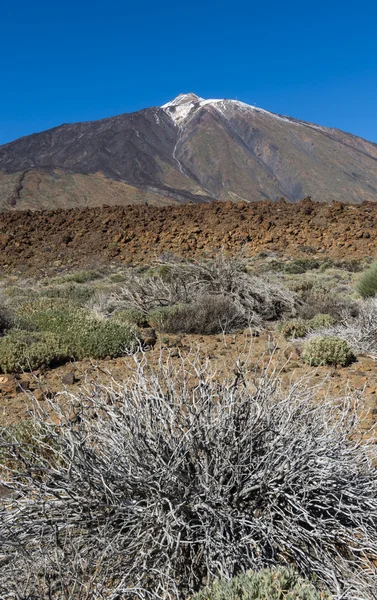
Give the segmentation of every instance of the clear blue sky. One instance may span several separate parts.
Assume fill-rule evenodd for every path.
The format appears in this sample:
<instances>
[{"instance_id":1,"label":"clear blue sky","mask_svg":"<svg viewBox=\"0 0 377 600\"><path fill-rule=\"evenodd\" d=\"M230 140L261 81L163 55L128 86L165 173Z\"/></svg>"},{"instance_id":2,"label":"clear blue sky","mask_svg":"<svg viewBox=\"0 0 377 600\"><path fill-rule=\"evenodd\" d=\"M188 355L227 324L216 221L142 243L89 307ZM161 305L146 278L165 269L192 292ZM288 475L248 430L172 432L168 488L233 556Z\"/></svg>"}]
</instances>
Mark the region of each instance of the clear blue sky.
<instances>
[{"instance_id":1,"label":"clear blue sky","mask_svg":"<svg viewBox=\"0 0 377 600\"><path fill-rule=\"evenodd\" d=\"M315 0L260 1L244 0L177 0L173 1L133 0L113 1L81 0L60 2L48 1L2 0L0 17L0 144L67 122L97 119L164 103L182 92L194 92L206 98L235 98L275 112L345 130L377 142L377 4L375 0Z\"/></svg>"}]
</instances>

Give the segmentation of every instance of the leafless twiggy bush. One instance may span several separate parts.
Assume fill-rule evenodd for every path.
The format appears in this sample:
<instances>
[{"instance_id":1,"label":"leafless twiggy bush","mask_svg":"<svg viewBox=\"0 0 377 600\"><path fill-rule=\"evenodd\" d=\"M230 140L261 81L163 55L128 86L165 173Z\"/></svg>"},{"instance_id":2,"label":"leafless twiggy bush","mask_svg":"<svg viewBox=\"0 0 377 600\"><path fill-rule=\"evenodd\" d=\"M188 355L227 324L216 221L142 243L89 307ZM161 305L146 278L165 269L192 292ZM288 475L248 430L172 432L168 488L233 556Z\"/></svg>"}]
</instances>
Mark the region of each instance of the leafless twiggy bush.
<instances>
[{"instance_id":1,"label":"leafless twiggy bush","mask_svg":"<svg viewBox=\"0 0 377 600\"><path fill-rule=\"evenodd\" d=\"M357 398L346 395L338 400L315 400L318 390L304 381L281 388L278 373L264 372L256 379L246 374L221 384L207 366L193 360L179 365L161 361L158 369L150 370L145 362L135 362L134 377L121 384L104 385L66 396L63 409L55 403L53 421L37 405L34 417L44 452L36 452L35 445L4 442L20 467L3 467L3 481L7 494L0 502L0 597L6 599L89 599L102 598L183 599L217 577L227 579L245 570L294 563L301 573L330 588L336 599L375 599L377 572L372 560L377 556L377 500L376 445L360 434Z\"/></svg>"},{"instance_id":2,"label":"leafless twiggy bush","mask_svg":"<svg viewBox=\"0 0 377 600\"><path fill-rule=\"evenodd\" d=\"M292 292L259 276L248 274L246 270L247 261L243 256L229 257L223 253L219 253L216 258L210 261L201 261L191 262L172 257L161 259L156 272L149 276L133 273L115 298L111 299L120 305L134 307L146 313L156 308L180 304L189 304L209 295L218 296L229 299L233 302L238 313L244 315L244 325L257 324L263 319L274 319L285 313L290 315L294 314L297 296Z\"/></svg>"}]
</instances>

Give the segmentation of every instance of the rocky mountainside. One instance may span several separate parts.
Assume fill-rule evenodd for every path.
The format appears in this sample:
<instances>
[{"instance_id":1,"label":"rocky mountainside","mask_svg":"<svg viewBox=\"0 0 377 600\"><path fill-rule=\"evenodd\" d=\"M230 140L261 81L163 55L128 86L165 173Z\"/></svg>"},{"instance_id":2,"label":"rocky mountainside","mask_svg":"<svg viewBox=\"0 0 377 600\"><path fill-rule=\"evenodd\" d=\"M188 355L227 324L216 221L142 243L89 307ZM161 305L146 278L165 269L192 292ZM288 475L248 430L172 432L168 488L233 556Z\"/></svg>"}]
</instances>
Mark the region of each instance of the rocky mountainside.
<instances>
[{"instance_id":1,"label":"rocky mountainside","mask_svg":"<svg viewBox=\"0 0 377 600\"><path fill-rule=\"evenodd\" d=\"M97 121L63 125L47 131L25 137L0 147L0 210L28 208L64 208L108 204L160 204L189 202L204 203L212 200L253 201L264 199L275 201L282 197L293 203L309 195L316 201L359 203L377 200L377 145L347 133L282 116L233 100L205 100L193 94L185 94L164 105Z\"/></svg>"},{"instance_id":2,"label":"rocky mountainside","mask_svg":"<svg viewBox=\"0 0 377 600\"><path fill-rule=\"evenodd\" d=\"M246 256L255 256L262 251L271 257L285 256L311 258L315 256L326 259L363 259L377 255L377 203L365 203L360 206L338 203L328 205L307 200L295 203L263 201L248 204L229 202L198 205L187 204L176 206L120 206L73 208L69 210L0 212L0 274L13 273L34 274L88 265L94 267L112 262L133 265L142 263L149 264L164 252L188 257L212 255L221 250L237 253L242 250Z\"/></svg>"}]
</instances>

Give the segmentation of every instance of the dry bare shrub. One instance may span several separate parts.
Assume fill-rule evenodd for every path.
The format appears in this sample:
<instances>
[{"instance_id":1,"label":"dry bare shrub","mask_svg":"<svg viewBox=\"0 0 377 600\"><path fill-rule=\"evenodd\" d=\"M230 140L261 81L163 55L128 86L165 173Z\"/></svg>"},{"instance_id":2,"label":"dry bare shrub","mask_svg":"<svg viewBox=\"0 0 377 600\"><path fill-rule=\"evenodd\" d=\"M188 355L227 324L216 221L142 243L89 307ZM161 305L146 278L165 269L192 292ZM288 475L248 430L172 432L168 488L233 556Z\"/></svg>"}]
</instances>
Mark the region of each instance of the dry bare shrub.
<instances>
[{"instance_id":1,"label":"dry bare shrub","mask_svg":"<svg viewBox=\"0 0 377 600\"><path fill-rule=\"evenodd\" d=\"M245 327L248 323L244 315L230 298L225 296L217 296L205 295L198 298L190 304L184 304L158 308L148 314L148 319L151 325L159 331L166 333L182 333L212 335L218 333L231 331L237 328Z\"/></svg>"},{"instance_id":2,"label":"dry bare shrub","mask_svg":"<svg viewBox=\"0 0 377 600\"><path fill-rule=\"evenodd\" d=\"M195 303L203 297L218 296L231 300L239 314L243 315L245 325L259 323L265 319L275 319L284 314L294 314L297 299L296 295L283 287L258 276L247 273L247 260L241 256L228 258L224 253L220 253L214 260L191 262L172 257L160 259L158 271L144 274L131 273L127 282L113 300L120 306L137 308L146 314L157 308L174 305Z\"/></svg>"},{"instance_id":3,"label":"dry bare shrub","mask_svg":"<svg viewBox=\"0 0 377 600\"><path fill-rule=\"evenodd\" d=\"M335 294L329 289L321 287L310 287L301 293L301 305L300 303L297 310L298 316L306 320L312 319L319 314L327 314L332 316L337 321L341 320L345 312L356 315L357 313L358 304L346 296Z\"/></svg>"},{"instance_id":4,"label":"dry bare shrub","mask_svg":"<svg viewBox=\"0 0 377 600\"><path fill-rule=\"evenodd\" d=\"M13 452L22 470L3 469L3 481L7 494L0 502L0 597L6 599L97 599L101 598L184 599L218 577L227 580L247 570L294 564L301 574L330 589L336 599L353 598L368 600L376 597L377 569L372 559L377 557L377 450L373 438L360 435L357 398L346 395L338 400L315 400L318 390L304 381L281 388L278 374L264 372L256 379L219 382L208 366L194 361L179 363L161 362L157 370L150 370L147 364L136 362L133 378L119 384L84 389L77 397L67 393L53 408L54 420L37 407L34 425L44 452L35 453L35 445L7 445L7 455Z\"/></svg>"},{"instance_id":5,"label":"dry bare shrub","mask_svg":"<svg viewBox=\"0 0 377 600\"><path fill-rule=\"evenodd\" d=\"M353 316L348 312L344 313L340 322L332 327L322 329L318 332L323 336L336 336L348 342L353 351L357 354L368 354L377 355L377 299L373 298L359 303L357 315Z\"/></svg>"}]
</instances>

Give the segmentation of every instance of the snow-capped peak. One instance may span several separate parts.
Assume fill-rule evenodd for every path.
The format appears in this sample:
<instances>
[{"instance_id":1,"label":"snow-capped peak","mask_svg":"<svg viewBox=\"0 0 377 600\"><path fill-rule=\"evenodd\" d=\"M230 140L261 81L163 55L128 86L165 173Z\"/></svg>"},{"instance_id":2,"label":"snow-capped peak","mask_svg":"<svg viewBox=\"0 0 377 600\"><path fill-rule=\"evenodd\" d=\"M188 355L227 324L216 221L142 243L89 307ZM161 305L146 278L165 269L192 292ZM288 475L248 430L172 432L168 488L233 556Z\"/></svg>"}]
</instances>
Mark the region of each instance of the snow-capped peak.
<instances>
[{"instance_id":1,"label":"snow-capped peak","mask_svg":"<svg viewBox=\"0 0 377 600\"><path fill-rule=\"evenodd\" d=\"M181 94L179 95L171 101L163 105L162 108L167 112L174 122L179 125L186 119L193 109L200 106L204 100L195 94L191 93L186 94Z\"/></svg>"},{"instance_id":2,"label":"snow-capped peak","mask_svg":"<svg viewBox=\"0 0 377 600\"><path fill-rule=\"evenodd\" d=\"M291 124L301 126L307 124L298 120L276 114L261 108L247 104L238 100L222 99L203 99L192 92L187 94L181 94L169 102L163 105L162 107L172 120L180 127L184 126L187 121L201 108L207 106L212 106L219 113L227 118L234 109L245 114L258 113L262 113L277 120L289 122ZM321 130L321 126L309 125L313 128Z\"/></svg>"},{"instance_id":3,"label":"snow-capped peak","mask_svg":"<svg viewBox=\"0 0 377 600\"><path fill-rule=\"evenodd\" d=\"M167 108L172 106L176 106L183 105L189 103L193 103L203 101L203 98L201 98L195 94L193 93L188 93L186 94L180 94L175 98L169 102L163 105L162 108Z\"/></svg>"}]
</instances>

